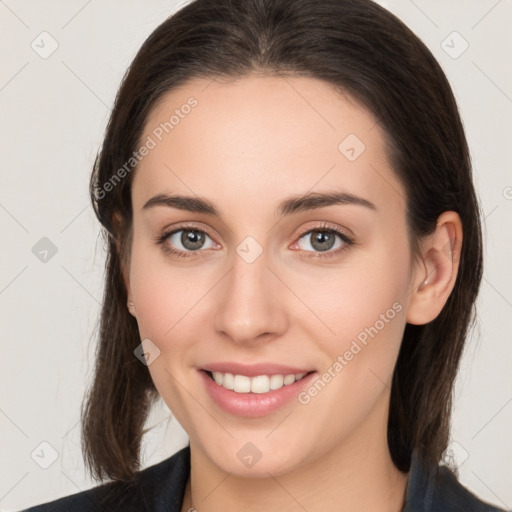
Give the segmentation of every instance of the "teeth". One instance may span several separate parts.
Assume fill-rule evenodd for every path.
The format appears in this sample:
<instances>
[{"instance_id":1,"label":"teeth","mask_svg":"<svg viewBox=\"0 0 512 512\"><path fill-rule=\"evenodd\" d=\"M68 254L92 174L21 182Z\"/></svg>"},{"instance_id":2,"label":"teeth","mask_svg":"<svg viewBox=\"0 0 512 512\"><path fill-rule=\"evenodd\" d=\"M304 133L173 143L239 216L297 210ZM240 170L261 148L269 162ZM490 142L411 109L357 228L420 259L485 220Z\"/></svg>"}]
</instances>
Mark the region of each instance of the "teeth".
<instances>
[{"instance_id":1,"label":"teeth","mask_svg":"<svg viewBox=\"0 0 512 512\"><path fill-rule=\"evenodd\" d=\"M235 375L234 378L234 384L233 391L240 393L249 393L251 390L251 380L249 377L240 375Z\"/></svg>"},{"instance_id":2,"label":"teeth","mask_svg":"<svg viewBox=\"0 0 512 512\"><path fill-rule=\"evenodd\" d=\"M273 390L283 387L284 382L284 378L283 375L272 375L270 379L270 389Z\"/></svg>"},{"instance_id":3,"label":"teeth","mask_svg":"<svg viewBox=\"0 0 512 512\"><path fill-rule=\"evenodd\" d=\"M284 385L288 385L293 383L294 381L295 383L295 375L291 374L292 375L288 375L284 376Z\"/></svg>"},{"instance_id":4,"label":"teeth","mask_svg":"<svg viewBox=\"0 0 512 512\"><path fill-rule=\"evenodd\" d=\"M292 384L296 381L302 379L306 373L282 375L270 375L272 376L262 375L251 377L240 375L234 375L230 373L215 372L211 372L215 382L226 389L234 391L238 393L255 393L262 394L270 391L279 389L284 386Z\"/></svg>"},{"instance_id":5,"label":"teeth","mask_svg":"<svg viewBox=\"0 0 512 512\"><path fill-rule=\"evenodd\" d=\"M257 376L250 379L250 391L254 393L267 393L270 389L270 377L265 375Z\"/></svg>"}]
</instances>

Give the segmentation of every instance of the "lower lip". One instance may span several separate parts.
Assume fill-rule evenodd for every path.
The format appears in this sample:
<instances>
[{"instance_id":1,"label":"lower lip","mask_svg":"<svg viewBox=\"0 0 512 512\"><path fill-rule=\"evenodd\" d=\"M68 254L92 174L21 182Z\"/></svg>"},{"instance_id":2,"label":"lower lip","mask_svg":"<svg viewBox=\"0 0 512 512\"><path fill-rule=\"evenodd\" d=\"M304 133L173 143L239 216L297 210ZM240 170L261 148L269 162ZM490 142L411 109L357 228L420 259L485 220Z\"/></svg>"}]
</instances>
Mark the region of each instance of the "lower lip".
<instances>
[{"instance_id":1,"label":"lower lip","mask_svg":"<svg viewBox=\"0 0 512 512\"><path fill-rule=\"evenodd\" d=\"M209 375L206 371L200 370L199 372L206 386L207 391L218 406L226 412L235 415L249 417L260 417L273 413L297 397L300 392L315 378L316 372L310 373L292 384L284 386L279 389L260 394L256 393L239 393L225 388L217 384Z\"/></svg>"}]
</instances>

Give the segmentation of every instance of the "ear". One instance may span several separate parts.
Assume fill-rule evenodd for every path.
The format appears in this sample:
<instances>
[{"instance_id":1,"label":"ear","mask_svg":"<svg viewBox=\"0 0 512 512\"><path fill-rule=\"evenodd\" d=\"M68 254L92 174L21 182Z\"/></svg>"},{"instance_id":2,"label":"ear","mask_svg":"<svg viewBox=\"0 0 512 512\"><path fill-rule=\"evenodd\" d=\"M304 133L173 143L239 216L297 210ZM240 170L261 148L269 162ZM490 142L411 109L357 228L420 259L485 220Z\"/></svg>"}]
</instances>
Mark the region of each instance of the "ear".
<instances>
[{"instance_id":1,"label":"ear","mask_svg":"<svg viewBox=\"0 0 512 512\"><path fill-rule=\"evenodd\" d=\"M132 296L129 277L129 272L127 271L123 268L122 272L127 292L127 306L129 311L132 316L136 318L136 312L134 302Z\"/></svg>"},{"instance_id":2,"label":"ear","mask_svg":"<svg viewBox=\"0 0 512 512\"><path fill-rule=\"evenodd\" d=\"M462 225L459 215L451 210L440 215L437 221L435 232L422 240L420 244L421 257L414 271L412 291L408 307L406 319L409 324L422 325L435 319L440 313L452 292L457 276L459 265L462 243Z\"/></svg>"},{"instance_id":3,"label":"ear","mask_svg":"<svg viewBox=\"0 0 512 512\"><path fill-rule=\"evenodd\" d=\"M115 236L111 235L113 239L121 270L122 277L127 294L127 307L131 315L136 318L136 314L134 302L132 297L129 273L129 268L123 256L121 244L119 240L119 235ZM112 224L116 233L118 234L122 232L122 216L116 211L113 215L113 220Z\"/></svg>"}]
</instances>

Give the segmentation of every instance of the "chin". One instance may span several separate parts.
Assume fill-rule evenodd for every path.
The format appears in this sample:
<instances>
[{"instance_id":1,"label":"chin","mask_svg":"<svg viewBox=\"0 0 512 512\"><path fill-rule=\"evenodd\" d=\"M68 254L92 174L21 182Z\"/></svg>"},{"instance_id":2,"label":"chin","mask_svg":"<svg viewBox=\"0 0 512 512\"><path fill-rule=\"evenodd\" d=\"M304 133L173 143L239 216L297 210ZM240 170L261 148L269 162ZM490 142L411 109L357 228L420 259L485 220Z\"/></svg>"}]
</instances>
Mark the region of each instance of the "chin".
<instances>
[{"instance_id":1,"label":"chin","mask_svg":"<svg viewBox=\"0 0 512 512\"><path fill-rule=\"evenodd\" d=\"M292 471L302 463L304 458L304 444L299 442L297 446L286 446L276 438L276 443L261 436L244 436L221 443L213 443L211 437L207 438L206 454L213 464L226 473L246 478L268 478L269 474L273 476L278 476Z\"/></svg>"}]
</instances>

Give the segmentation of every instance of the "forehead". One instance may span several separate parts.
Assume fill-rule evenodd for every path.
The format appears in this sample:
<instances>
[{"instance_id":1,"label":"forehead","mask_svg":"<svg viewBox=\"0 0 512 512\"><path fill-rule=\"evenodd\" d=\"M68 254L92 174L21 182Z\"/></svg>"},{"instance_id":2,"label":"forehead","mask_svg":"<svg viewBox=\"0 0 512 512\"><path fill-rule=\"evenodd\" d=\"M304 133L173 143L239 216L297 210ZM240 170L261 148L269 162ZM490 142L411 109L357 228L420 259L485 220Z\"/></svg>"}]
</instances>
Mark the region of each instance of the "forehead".
<instances>
[{"instance_id":1,"label":"forehead","mask_svg":"<svg viewBox=\"0 0 512 512\"><path fill-rule=\"evenodd\" d=\"M134 206L153 194L176 191L234 201L233 193L246 203L250 197L255 198L255 206L263 201L278 202L283 195L319 190L344 189L352 193L365 196L371 201L384 200L395 202L403 207L403 190L388 162L384 136L373 115L350 97L338 91L328 83L307 77L251 76L235 80L196 79L164 95L148 116L141 142L151 141L152 148L138 165L133 184Z\"/></svg>"}]
</instances>

